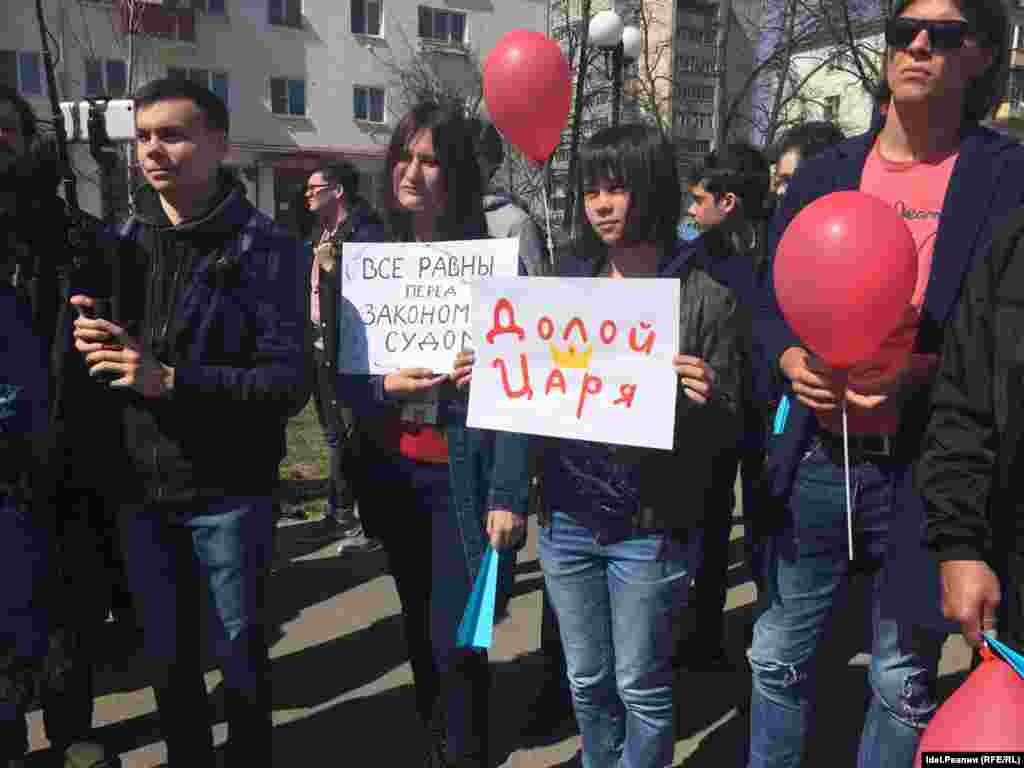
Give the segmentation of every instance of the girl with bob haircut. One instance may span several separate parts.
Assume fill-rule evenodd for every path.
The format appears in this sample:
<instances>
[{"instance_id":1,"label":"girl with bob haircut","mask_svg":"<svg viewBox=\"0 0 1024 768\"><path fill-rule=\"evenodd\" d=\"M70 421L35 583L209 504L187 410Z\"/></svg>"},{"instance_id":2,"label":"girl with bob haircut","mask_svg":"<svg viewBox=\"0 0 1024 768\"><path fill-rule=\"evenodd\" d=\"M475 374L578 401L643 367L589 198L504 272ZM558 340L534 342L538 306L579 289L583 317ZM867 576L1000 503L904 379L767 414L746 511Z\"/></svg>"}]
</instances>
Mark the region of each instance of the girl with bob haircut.
<instances>
[{"instance_id":1,"label":"girl with bob haircut","mask_svg":"<svg viewBox=\"0 0 1024 768\"><path fill-rule=\"evenodd\" d=\"M361 460L356 489L366 533L383 541L401 603L419 714L429 735L428 765L437 767L484 768L488 765L488 703L489 673L486 654L455 647L456 632L488 542L498 551L519 545L525 537L528 480L527 439L523 435L466 429L466 396L454 386L450 374L415 368L380 376L340 375L338 386L357 416L356 437ZM487 230L482 208L481 176L468 123L459 113L424 102L403 117L395 129L387 154L384 217L394 242L425 242L485 238Z\"/></svg>"},{"instance_id":2,"label":"girl with bob haircut","mask_svg":"<svg viewBox=\"0 0 1024 768\"><path fill-rule=\"evenodd\" d=\"M725 445L736 443L739 378L743 356L736 296L710 276L675 235L682 196L673 148L659 131L640 125L624 125L600 131L582 147L577 184L583 215L580 235L558 264L558 276L621 279L655 277L681 282L680 351L672 361L682 389L676 407L674 450L667 451L552 438L537 438L535 458L539 472L539 554L546 585L559 624L575 711L582 738L582 759L584 768L662 768L673 763L673 612L687 600L688 583L699 562L705 505L718 439ZM708 364L718 372L712 396Z\"/></svg>"}]
</instances>

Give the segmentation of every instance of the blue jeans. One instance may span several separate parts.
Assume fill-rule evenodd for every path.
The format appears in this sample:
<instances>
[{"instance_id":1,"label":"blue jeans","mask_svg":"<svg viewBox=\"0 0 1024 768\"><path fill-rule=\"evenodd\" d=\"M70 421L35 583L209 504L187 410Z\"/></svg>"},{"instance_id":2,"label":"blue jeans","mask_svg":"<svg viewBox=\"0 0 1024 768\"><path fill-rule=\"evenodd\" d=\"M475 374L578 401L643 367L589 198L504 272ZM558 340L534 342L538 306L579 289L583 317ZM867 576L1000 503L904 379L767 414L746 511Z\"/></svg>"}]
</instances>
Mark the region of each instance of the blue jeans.
<instances>
[{"instance_id":1,"label":"blue jeans","mask_svg":"<svg viewBox=\"0 0 1024 768\"><path fill-rule=\"evenodd\" d=\"M232 497L122 508L121 525L129 584L135 596L143 624L145 650L153 665L158 709L171 765L204 768L213 765L212 739L202 661L204 614L213 613L210 626L223 673L230 738L227 750L228 764L232 768L265 763L271 753L271 711L269 663L264 617L268 577L273 547L273 503L270 497Z\"/></svg>"},{"instance_id":2,"label":"blue jeans","mask_svg":"<svg viewBox=\"0 0 1024 768\"><path fill-rule=\"evenodd\" d=\"M836 596L849 575L844 472L827 454L817 437L797 472L790 503L791 524L772 539L766 579L770 602L755 626L753 644L748 654L753 674L749 768L778 768L802 765L810 717L815 705L815 656ZM898 509L894 504L894 485L905 468L888 458L851 465L855 556L864 562L872 578L873 648L869 675L872 697L861 739L858 760L859 768L908 768L912 765L920 734L937 707L932 689L944 635L883 616L880 610L890 527Z\"/></svg>"},{"instance_id":3,"label":"blue jeans","mask_svg":"<svg viewBox=\"0 0 1024 768\"><path fill-rule=\"evenodd\" d=\"M661 534L636 537L610 544L601 544L593 532L566 514L555 512L550 525L539 538L539 555L546 584L559 624L573 701L582 740L583 768L662 768L672 764L674 744L673 687L673 610L686 603L690 577L695 568L700 535L695 529L685 543Z\"/></svg>"}]
</instances>

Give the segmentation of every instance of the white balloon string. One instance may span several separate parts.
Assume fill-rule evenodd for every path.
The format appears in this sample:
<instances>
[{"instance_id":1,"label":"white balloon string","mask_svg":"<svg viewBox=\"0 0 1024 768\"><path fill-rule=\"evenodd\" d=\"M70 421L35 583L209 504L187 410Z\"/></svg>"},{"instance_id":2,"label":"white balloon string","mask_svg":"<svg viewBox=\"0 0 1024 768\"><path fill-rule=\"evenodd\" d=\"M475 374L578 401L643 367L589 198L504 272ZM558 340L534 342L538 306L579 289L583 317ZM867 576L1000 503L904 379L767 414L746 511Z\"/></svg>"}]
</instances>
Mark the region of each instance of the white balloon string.
<instances>
[{"instance_id":1,"label":"white balloon string","mask_svg":"<svg viewBox=\"0 0 1024 768\"><path fill-rule=\"evenodd\" d=\"M542 185L543 190L542 199L543 199L546 224L546 231L548 250L549 266L554 265L555 256L553 244L552 227L548 199L549 191L546 182Z\"/></svg>"},{"instance_id":2,"label":"white balloon string","mask_svg":"<svg viewBox=\"0 0 1024 768\"><path fill-rule=\"evenodd\" d=\"M852 562L854 558L853 535L853 514L851 490L850 469L849 442L848 422L847 413L847 404L845 396L842 403L843 436L844 456L845 491L846 499L848 544L849 560Z\"/></svg>"}]
</instances>

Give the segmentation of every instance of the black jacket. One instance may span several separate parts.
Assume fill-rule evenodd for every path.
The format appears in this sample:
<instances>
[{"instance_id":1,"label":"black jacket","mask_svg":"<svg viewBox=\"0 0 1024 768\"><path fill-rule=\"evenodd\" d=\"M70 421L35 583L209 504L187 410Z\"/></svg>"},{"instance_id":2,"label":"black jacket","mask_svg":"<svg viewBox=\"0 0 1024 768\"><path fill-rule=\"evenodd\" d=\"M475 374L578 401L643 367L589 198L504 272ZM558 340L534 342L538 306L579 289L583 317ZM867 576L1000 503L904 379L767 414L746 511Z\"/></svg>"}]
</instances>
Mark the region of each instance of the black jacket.
<instances>
[{"instance_id":1,"label":"black jacket","mask_svg":"<svg viewBox=\"0 0 1024 768\"><path fill-rule=\"evenodd\" d=\"M316 331L323 339L324 353L321 358L323 365L328 366L336 375L339 337L338 318L338 306L341 288L337 269L329 273L321 268L319 276L320 286L319 300L320 312L320 324ZM376 213L365 200L358 199L346 220L334 235L333 241L340 252L345 242L360 242L367 243L387 241L386 231L382 222ZM317 228L310 244L314 246L320 241L323 229Z\"/></svg>"},{"instance_id":2,"label":"black jacket","mask_svg":"<svg viewBox=\"0 0 1024 768\"><path fill-rule=\"evenodd\" d=\"M47 354L49 376L42 397L48 408L48 425L33 431L31 454L23 453L22 458L31 460L40 505L64 488L97 491L104 465L118 454L118 443L110 426L116 419L113 399L89 379L84 361L73 345L72 324L77 312L68 304L72 280L96 294L109 291L110 267L116 255L116 238L99 220L83 215L75 234L64 204L47 185L9 174L2 180L18 192L0 212L0 259L14 269L13 286L35 333Z\"/></svg>"},{"instance_id":3,"label":"black jacket","mask_svg":"<svg viewBox=\"0 0 1024 768\"><path fill-rule=\"evenodd\" d=\"M702 357L717 374L714 398L704 406L692 402L680 389L676 403L674 449L669 451L627 446L617 447L616 459L639 464L640 503L633 528L668 531L682 537L688 529L702 526L707 513L721 512L720 491L723 454L734 453L741 430L741 376L746 366L745 327L749 324L734 292L711 275L707 252L680 245L659 268L658 277L680 279L680 353ZM544 501L542 468L546 451L557 451L560 439L539 437L533 440L534 494L531 505L537 505L541 524L546 523L550 511ZM597 277L604 265L598 260L583 260L566 251L558 260L558 274L562 277Z\"/></svg>"},{"instance_id":4,"label":"black jacket","mask_svg":"<svg viewBox=\"0 0 1024 768\"><path fill-rule=\"evenodd\" d=\"M976 259L967 277L960 302L946 333L941 364L934 387L922 454L916 469L916 479L925 500L927 513L926 542L940 560L983 560L1021 589L1024 583L1024 488L1021 484L1024 456L1019 449L1024 435L1024 207L1013 212L997 227L988 257Z\"/></svg>"},{"instance_id":5,"label":"black jacket","mask_svg":"<svg viewBox=\"0 0 1024 768\"><path fill-rule=\"evenodd\" d=\"M279 464L285 454L285 427L289 414L308 401L310 378L306 329L309 323L308 278L311 261L308 249L258 211L248 202L241 187L225 179L224 193L211 211L201 218L170 225L153 190L147 189L138 197L138 213L122 229L122 250L115 282L122 316L118 319L141 337L161 362L175 369L174 389L166 398L148 399L132 393L121 394L123 436L131 470L124 479L122 501L164 501L216 496L265 494L276 488Z\"/></svg>"}]
</instances>

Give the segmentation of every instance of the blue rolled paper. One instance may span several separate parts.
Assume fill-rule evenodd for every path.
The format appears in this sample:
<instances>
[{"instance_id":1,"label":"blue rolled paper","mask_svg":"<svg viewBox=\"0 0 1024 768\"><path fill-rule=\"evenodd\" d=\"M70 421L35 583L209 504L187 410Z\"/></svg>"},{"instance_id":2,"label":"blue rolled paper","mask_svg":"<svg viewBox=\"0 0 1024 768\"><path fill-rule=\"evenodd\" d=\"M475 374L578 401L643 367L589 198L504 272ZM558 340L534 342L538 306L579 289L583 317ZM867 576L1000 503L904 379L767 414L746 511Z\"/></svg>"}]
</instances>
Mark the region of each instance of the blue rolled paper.
<instances>
[{"instance_id":1,"label":"blue rolled paper","mask_svg":"<svg viewBox=\"0 0 1024 768\"><path fill-rule=\"evenodd\" d=\"M492 645L499 557L489 544L483 556L481 567L457 631L456 647L460 648L489 649Z\"/></svg>"},{"instance_id":2,"label":"blue rolled paper","mask_svg":"<svg viewBox=\"0 0 1024 768\"><path fill-rule=\"evenodd\" d=\"M1024 655L1017 652L988 633L984 633L984 639L994 653L995 653L1005 661L1024 679Z\"/></svg>"}]
</instances>

